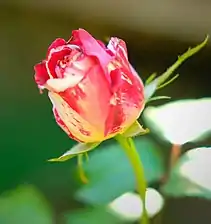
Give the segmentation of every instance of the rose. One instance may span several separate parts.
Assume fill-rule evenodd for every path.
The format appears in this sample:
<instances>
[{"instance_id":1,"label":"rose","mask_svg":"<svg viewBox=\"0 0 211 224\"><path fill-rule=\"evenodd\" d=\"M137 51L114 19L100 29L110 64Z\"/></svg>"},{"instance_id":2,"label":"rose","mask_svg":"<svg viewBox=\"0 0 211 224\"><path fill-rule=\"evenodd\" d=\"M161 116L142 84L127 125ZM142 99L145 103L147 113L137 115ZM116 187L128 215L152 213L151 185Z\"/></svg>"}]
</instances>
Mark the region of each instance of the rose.
<instances>
[{"instance_id":1,"label":"rose","mask_svg":"<svg viewBox=\"0 0 211 224\"><path fill-rule=\"evenodd\" d=\"M141 80L128 61L127 51L125 43L123 40L116 38L111 38L107 47L101 42L95 39L86 30L80 29L72 31L72 37L67 42L63 39L56 39L50 46L48 50L46 59L34 66L35 72L35 81L40 89L45 88L49 90L49 96L53 106L53 110L55 118L59 126L72 138L80 142L98 142L112 137L117 134L122 133L136 121L144 107L144 88Z\"/></svg>"}]
</instances>

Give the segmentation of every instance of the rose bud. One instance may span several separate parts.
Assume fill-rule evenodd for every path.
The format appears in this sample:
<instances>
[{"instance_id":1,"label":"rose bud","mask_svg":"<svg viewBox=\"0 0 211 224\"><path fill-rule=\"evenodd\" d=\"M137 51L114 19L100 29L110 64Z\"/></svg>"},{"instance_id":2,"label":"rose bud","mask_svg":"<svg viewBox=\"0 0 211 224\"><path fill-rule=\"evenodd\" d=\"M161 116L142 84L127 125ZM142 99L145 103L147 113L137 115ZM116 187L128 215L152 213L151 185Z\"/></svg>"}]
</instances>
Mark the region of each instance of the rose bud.
<instances>
[{"instance_id":1,"label":"rose bud","mask_svg":"<svg viewBox=\"0 0 211 224\"><path fill-rule=\"evenodd\" d=\"M139 116L143 109L144 105L144 87L140 78L130 64L128 60L126 45L124 41L115 37L111 38L107 47L101 42L95 39L86 30L80 29L72 31L72 37L67 42L63 39L56 39L50 46L45 60L35 66L35 81L40 89L46 88L49 92L49 97L53 105L53 112L57 123L70 137L80 142L99 142L112 137L123 132L133 124Z\"/></svg>"}]
</instances>

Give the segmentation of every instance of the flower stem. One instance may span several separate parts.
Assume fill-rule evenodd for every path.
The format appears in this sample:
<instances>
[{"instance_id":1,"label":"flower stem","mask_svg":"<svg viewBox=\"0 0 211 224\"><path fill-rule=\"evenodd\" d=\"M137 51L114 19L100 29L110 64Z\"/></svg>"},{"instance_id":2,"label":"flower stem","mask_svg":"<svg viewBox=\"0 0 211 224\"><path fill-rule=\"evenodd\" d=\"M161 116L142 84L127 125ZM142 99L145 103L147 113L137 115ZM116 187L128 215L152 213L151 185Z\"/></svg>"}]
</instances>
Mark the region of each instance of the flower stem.
<instances>
[{"instance_id":1,"label":"flower stem","mask_svg":"<svg viewBox=\"0 0 211 224\"><path fill-rule=\"evenodd\" d=\"M128 157L133 168L135 174L137 187L137 190L143 203L143 211L142 216L140 220L140 224L148 224L148 217L145 205L146 191L146 183L144 175L144 171L142 163L133 141L132 138L126 138L121 135L117 135L115 138L120 144L124 150Z\"/></svg>"},{"instance_id":2,"label":"flower stem","mask_svg":"<svg viewBox=\"0 0 211 224\"><path fill-rule=\"evenodd\" d=\"M85 174L83 167L83 154L79 154L78 157L78 170L79 176L81 180L84 184L87 184L88 182L88 180Z\"/></svg>"},{"instance_id":3,"label":"flower stem","mask_svg":"<svg viewBox=\"0 0 211 224\"><path fill-rule=\"evenodd\" d=\"M172 147L171 152L170 163L169 167L170 165L170 169L174 166L178 159L181 153L181 145L175 144L173 144Z\"/></svg>"},{"instance_id":4,"label":"flower stem","mask_svg":"<svg viewBox=\"0 0 211 224\"><path fill-rule=\"evenodd\" d=\"M181 145L177 144L173 144L171 150L169 165L168 173L167 174L167 179L169 176L171 171L178 159L181 153Z\"/></svg>"}]
</instances>

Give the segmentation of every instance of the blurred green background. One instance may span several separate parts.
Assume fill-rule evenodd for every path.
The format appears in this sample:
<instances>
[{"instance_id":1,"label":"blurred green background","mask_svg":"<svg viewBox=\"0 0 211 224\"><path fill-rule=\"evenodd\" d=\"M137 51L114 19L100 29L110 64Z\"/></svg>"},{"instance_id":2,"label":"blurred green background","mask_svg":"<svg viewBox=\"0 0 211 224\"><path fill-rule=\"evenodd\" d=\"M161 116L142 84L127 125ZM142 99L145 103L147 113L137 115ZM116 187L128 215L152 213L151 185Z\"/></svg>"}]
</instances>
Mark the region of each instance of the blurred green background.
<instances>
[{"instance_id":1,"label":"blurred green background","mask_svg":"<svg viewBox=\"0 0 211 224\"><path fill-rule=\"evenodd\" d=\"M196 1L183 3L174 1L167 4L164 0L159 3L151 3L135 1L101 1L97 2L93 0L89 2L81 1L9 1L0 1L0 47L1 51L0 70L1 87L0 91L1 103L0 120L1 134L0 143L1 147L0 154L0 194L15 189L20 185L33 185L41 192L50 205L53 215L52 221L48 220L37 221L33 223L64 223L63 214L73 211L77 208L83 208L84 204L75 199L75 192L82 186L75 171L75 159L62 163L48 163L47 159L61 155L74 144L55 123L50 102L45 94L41 96L33 80L33 66L45 57L47 46L57 37L69 38L72 30L80 27L86 29L96 37L106 42L110 36L118 36L126 41L131 62L144 80L153 72L161 73L175 61L178 55L186 51L188 47L196 45L204 39L206 34L211 34L211 17L207 14L211 9L211 4L205 1L200 3ZM160 95L170 95L173 100L177 99L211 97L210 78L211 69L210 65L211 47L210 42L208 46L178 69L179 79L164 89L160 91ZM211 218L210 211L211 203L204 199L188 198L170 199L163 215L163 223L171 224L178 223L210 223ZM168 154L169 144L160 141L151 133L148 138L160 147L163 154ZM9 221L2 218L0 210L0 224L14 224L19 223L26 224L22 221ZM209 145L211 140L207 139L199 145ZM92 221L88 222L84 221L78 222L69 221L68 223L95 223ZM5 204L0 204L0 208L7 209ZM119 185L114 175L114 184ZM197 147L196 142L189 147ZM31 219L35 219L32 211ZM161 101L157 104L165 103Z\"/></svg>"}]
</instances>

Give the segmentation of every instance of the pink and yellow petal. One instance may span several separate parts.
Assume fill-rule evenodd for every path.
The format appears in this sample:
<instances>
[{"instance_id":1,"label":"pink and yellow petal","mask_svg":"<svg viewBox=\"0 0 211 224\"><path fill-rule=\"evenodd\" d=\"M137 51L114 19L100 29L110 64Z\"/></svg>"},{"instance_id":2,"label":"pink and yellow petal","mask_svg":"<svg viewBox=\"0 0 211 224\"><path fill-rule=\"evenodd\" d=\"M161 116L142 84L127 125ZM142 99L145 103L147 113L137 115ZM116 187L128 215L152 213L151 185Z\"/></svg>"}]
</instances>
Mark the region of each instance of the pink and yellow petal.
<instances>
[{"instance_id":1,"label":"pink and yellow petal","mask_svg":"<svg viewBox=\"0 0 211 224\"><path fill-rule=\"evenodd\" d=\"M65 99L69 106L79 113L81 117L87 121L93 126L100 132L104 132L105 126L105 121L108 115L109 111L109 103L111 96L111 90L108 82L104 74L104 72L100 65L95 65L88 70L84 78L75 87L67 89L64 93L59 94Z\"/></svg>"},{"instance_id":2,"label":"pink and yellow petal","mask_svg":"<svg viewBox=\"0 0 211 224\"><path fill-rule=\"evenodd\" d=\"M63 122L69 131L70 132L65 131L68 133L71 133L72 136L74 136L82 142L91 142L102 141L104 138L104 133L101 132L89 123L88 122L88 121L84 119L67 104L62 98L59 94L53 92L49 92L49 98L50 98L54 108L55 108L59 117Z\"/></svg>"},{"instance_id":3,"label":"pink and yellow petal","mask_svg":"<svg viewBox=\"0 0 211 224\"><path fill-rule=\"evenodd\" d=\"M79 142L81 142L81 140L77 138L77 137L73 135L64 122L59 115L56 109L57 108L53 108L53 112L55 119L57 123L62 129L63 131L67 133L69 137Z\"/></svg>"}]
</instances>

